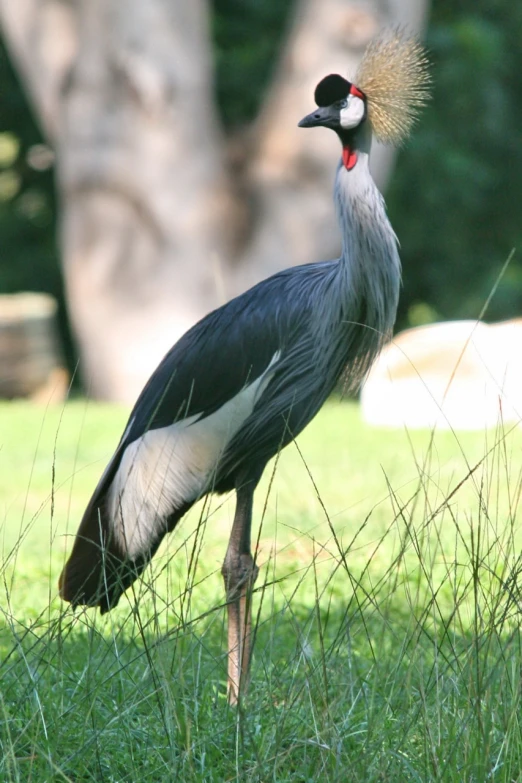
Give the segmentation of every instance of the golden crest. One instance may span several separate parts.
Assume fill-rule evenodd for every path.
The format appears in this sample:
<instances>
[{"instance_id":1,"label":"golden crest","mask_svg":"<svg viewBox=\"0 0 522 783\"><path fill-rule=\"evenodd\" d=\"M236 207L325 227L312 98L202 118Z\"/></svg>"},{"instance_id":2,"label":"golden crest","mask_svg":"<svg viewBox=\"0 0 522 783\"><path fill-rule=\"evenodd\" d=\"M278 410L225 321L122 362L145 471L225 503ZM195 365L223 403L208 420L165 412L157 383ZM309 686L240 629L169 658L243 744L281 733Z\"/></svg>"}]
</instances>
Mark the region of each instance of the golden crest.
<instances>
[{"instance_id":1,"label":"golden crest","mask_svg":"<svg viewBox=\"0 0 522 783\"><path fill-rule=\"evenodd\" d=\"M421 108L430 97L430 85L429 62L424 48L418 40L401 29L393 29L384 31L369 43L352 83L364 92L367 98L368 118L375 136L381 142L399 145L407 138Z\"/></svg>"}]
</instances>

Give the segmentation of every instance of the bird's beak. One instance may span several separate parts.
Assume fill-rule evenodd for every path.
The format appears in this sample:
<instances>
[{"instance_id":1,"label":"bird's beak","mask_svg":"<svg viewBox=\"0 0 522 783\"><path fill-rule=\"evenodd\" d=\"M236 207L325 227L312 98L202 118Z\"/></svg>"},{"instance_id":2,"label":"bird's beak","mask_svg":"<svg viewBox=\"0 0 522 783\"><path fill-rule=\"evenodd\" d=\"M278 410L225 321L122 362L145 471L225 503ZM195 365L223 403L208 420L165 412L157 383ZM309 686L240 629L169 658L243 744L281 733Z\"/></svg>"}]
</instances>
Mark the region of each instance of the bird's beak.
<instances>
[{"instance_id":1,"label":"bird's beak","mask_svg":"<svg viewBox=\"0 0 522 783\"><path fill-rule=\"evenodd\" d=\"M328 107L319 107L314 111L305 117L298 123L298 127L304 128L308 128L321 126L328 127L333 127L337 125L339 121L338 112L330 106Z\"/></svg>"}]
</instances>

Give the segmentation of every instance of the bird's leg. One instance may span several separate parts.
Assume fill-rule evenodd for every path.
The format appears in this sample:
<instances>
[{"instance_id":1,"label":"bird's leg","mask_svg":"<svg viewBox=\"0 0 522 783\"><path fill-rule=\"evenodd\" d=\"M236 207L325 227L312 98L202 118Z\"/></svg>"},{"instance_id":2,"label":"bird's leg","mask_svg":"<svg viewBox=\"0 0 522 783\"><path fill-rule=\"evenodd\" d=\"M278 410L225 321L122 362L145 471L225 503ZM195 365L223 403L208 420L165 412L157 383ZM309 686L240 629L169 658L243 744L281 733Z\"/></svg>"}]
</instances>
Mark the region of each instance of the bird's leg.
<instances>
[{"instance_id":1,"label":"bird's leg","mask_svg":"<svg viewBox=\"0 0 522 783\"><path fill-rule=\"evenodd\" d=\"M252 645L251 627L252 589L259 572L251 553L251 521L254 489L257 482L250 482L237 489L237 502L232 530L222 570L226 590L228 621L228 677L227 688L228 700L231 705L236 705L247 689Z\"/></svg>"}]
</instances>

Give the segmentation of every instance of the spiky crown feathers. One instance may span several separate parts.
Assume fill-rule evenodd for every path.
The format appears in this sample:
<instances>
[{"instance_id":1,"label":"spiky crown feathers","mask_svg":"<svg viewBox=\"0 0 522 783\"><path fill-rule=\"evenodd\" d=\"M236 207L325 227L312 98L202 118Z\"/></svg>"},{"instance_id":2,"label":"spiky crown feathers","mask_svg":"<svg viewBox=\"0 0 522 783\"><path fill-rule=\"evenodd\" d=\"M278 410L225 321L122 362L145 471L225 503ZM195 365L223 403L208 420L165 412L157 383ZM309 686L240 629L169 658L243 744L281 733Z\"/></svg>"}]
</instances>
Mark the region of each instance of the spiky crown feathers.
<instances>
[{"instance_id":1,"label":"spiky crown feathers","mask_svg":"<svg viewBox=\"0 0 522 783\"><path fill-rule=\"evenodd\" d=\"M399 145L407 138L421 108L429 98L429 87L431 80L428 69L429 63L424 49L417 39L400 29L386 30L371 41L356 72L352 83L366 95L368 116L375 137L383 143ZM348 94L352 84L337 74L332 74L321 81L316 90L315 98L318 105L328 105Z\"/></svg>"},{"instance_id":2,"label":"spiky crown feathers","mask_svg":"<svg viewBox=\"0 0 522 783\"><path fill-rule=\"evenodd\" d=\"M399 144L407 138L421 108L429 98L430 75L428 69L429 65L425 50L417 39L398 29L386 31L370 42L355 75L354 82L367 96L368 118L377 139L383 143Z\"/></svg>"}]
</instances>

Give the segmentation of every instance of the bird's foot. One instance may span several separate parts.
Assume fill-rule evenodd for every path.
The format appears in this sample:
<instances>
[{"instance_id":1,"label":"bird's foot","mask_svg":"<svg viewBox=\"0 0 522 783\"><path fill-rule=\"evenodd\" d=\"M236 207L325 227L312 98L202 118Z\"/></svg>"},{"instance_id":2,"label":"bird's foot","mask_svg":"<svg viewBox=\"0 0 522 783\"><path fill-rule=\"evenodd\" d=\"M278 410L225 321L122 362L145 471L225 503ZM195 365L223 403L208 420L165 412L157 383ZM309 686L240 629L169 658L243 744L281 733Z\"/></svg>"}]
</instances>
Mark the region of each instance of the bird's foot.
<instances>
[{"instance_id":1,"label":"bird's foot","mask_svg":"<svg viewBox=\"0 0 522 783\"><path fill-rule=\"evenodd\" d=\"M252 588L258 574L258 568L250 553L232 554L227 553L222 570L225 585L227 600L228 628L228 681L227 686L228 702L235 707L247 691L252 646L253 642L251 628Z\"/></svg>"},{"instance_id":2,"label":"bird's foot","mask_svg":"<svg viewBox=\"0 0 522 783\"><path fill-rule=\"evenodd\" d=\"M250 592L258 576L259 569L250 553L242 553L238 555L228 555L228 552L222 567L222 575L224 580L226 592L227 602L233 601Z\"/></svg>"}]
</instances>

